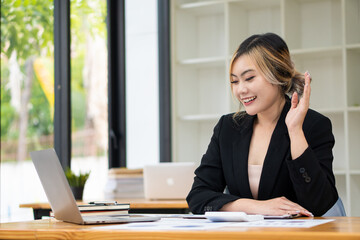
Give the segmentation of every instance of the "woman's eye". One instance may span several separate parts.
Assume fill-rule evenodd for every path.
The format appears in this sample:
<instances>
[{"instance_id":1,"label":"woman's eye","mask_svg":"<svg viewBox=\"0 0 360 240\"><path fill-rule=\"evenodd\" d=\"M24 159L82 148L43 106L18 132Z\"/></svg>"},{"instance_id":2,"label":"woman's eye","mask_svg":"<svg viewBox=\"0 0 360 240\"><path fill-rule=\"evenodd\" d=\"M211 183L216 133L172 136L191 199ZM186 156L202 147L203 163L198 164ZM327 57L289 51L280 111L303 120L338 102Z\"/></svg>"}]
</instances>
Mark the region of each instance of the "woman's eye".
<instances>
[{"instance_id":1,"label":"woman's eye","mask_svg":"<svg viewBox=\"0 0 360 240\"><path fill-rule=\"evenodd\" d=\"M244 80L248 81L254 78L256 76L252 76L247 78Z\"/></svg>"},{"instance_id":2,"label":"woman's eye","mask_svg":"<svg viewBox=\"0 0 360 240\"><path fill-rule=\"evenodd\" d=\"M238 83L238 80L233 80L232 79L231 84L235 84Z\"/></svg>"}]
</instances>

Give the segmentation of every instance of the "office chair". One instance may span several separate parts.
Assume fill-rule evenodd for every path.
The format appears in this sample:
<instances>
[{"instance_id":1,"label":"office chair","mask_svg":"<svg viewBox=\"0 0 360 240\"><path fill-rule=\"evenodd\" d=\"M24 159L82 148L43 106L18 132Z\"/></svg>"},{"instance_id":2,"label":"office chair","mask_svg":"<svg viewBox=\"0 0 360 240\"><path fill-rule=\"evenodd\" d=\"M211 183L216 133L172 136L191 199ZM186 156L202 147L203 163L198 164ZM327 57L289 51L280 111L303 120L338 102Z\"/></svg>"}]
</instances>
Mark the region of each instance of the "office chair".
<instances>
[{"instance_id":1,"label":"office chair","mask_svg":"<svg viewBox=\"0 0 360 240\"><path fill-rule=\"evenodd\" d=\"M346 212L345 211L344 206L340 197L339 197L337 201L323 216L324 217L329 217L342 216L346 216Z\"/></svg>"}]
</instances>

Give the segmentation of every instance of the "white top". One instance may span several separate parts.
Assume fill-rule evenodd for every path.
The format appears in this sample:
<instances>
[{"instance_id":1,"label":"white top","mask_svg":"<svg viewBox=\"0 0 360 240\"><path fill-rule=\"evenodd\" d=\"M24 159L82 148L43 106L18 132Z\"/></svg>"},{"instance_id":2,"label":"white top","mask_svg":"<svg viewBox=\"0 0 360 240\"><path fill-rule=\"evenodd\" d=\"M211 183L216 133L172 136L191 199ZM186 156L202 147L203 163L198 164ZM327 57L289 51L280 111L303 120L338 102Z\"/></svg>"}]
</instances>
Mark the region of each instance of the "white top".
<instances>
[{"instance_id":1,"label":"white top","mask_svg":"<svg viewBox=\"0 0 360 240\"><path fill-rule=\"evenodd\" d=\"M250 188L254 199L258 199L258 191L260 178L262 170L263 165L250 165L249 163L248 168L248 172Z\"/></svg>"}]
</instances>

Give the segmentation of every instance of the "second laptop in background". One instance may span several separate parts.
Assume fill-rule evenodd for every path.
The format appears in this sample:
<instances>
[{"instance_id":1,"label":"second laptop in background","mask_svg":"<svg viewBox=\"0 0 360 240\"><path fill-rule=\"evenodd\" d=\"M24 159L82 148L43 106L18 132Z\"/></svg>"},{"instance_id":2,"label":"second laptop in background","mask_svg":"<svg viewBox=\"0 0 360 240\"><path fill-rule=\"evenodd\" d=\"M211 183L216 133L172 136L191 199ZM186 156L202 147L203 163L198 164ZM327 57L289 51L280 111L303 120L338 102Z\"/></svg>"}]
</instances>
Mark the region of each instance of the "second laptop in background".
<instances>
[{"instance_id":1,"label":"second laptop in background","mask_svg":"<svg viewBox=\"0 0 360 240\"><path fill-rule=\"evenodd\" d=\"M144 166L144 194L146 199L185 199L187 195L190 191L195 176L194 172L196 167L194 163L186 162L180 163L161 163L153 165L148 165Z\"/></svg>"}]
</instances>

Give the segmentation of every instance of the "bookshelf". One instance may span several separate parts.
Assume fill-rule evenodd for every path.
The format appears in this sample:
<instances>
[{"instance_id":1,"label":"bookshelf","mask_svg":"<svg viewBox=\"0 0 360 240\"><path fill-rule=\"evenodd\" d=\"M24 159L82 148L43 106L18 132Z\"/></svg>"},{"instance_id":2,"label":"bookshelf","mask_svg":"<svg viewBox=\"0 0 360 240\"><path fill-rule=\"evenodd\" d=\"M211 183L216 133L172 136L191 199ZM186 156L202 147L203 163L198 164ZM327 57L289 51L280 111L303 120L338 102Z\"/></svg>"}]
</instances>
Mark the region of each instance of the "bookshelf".
<instances>
[{"instance_id":1,"label":"bookshelf","mask_svg":"<svg viewBox=\"0 0 360 240\"><path fill-rule=\"evenodd\" d=\"M302 72L309 71L313 79L312 84L311 107L327 116L331 119L336 142L334 149L334 169L338 191L344 203L348 216L360 216L360 208L357 203L360 196L360 40L360 0L215 0L211 1L197 0L173 0L171 8L172 24L172 103L173 161L193 161L199 164L211 137L213 128L221 115L236 111L239 105L231 94L228 76L228 69L231 56L241 42L250 35L257 33L274 32L283 37L288 45L297 69Z\"/></svg>"}]
</instances>

